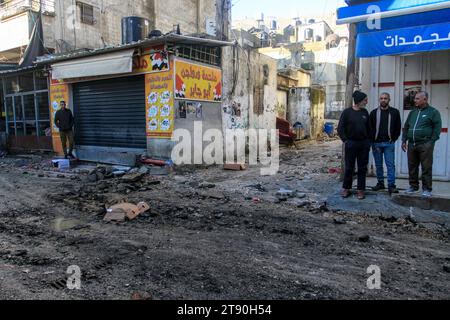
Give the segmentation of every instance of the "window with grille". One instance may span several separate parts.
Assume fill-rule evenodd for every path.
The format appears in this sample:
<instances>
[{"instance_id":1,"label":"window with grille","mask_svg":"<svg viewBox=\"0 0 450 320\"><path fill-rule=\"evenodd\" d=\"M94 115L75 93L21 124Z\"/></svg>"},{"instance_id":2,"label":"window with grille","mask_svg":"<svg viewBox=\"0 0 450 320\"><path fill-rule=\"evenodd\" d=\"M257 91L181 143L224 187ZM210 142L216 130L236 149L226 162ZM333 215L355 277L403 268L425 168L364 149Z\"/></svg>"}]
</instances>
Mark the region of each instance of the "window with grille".
<instances>
[{"instance_id":1,"label":"window with grille","mask_svg":"<svg viewBox=\"0 0 450 320\"><path fill-rule=\"evenodd\" d=\"M191 60L199 62L216 66L220 66L221 56L221 52L220 48L216 47L212 47L193 45L181 45L177 47L177 56Z\"/></svg>"},{"instance_id":2,"label":"window with grille","mask_svg":"<svg viewBox=\"0 0 450 320\"><path fill-rule=\"evenodd\" d=\"M94 7L91 5L85 3L79 2L77 2L78 7L79 5L80 11L80 19L82 23L93 25L95 23L94 14Z\"/></svg>"}]
</instances>

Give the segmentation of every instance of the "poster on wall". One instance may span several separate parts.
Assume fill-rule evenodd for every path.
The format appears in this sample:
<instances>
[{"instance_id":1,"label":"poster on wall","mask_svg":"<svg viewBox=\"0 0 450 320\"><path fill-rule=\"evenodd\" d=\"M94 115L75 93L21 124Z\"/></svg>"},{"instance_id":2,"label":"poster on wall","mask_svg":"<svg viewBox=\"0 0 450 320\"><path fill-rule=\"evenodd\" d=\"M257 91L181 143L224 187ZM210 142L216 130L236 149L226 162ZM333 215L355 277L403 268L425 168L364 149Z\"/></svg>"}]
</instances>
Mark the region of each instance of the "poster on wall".
<instances>
[{"instance_id":1,"label":"poster on wall","mask_svg":"<svg viewBox=\"0 0 450 320\"><path fill-rule=\"evenodd\" d=\"M146 107L147 129L147 136L152 138L171 139L174 128L174 105L173 82L173 77L171 72L163 72L165 73L150 74L146 74L145 80L146 86Z\"/></svg>"},{"instance_id":2,"label":"poster on wall","mask_svg":"<svg viewBox=\"0 0 450 320\"><path fill-rule=\"evenodd\" d=\"M175 60L175 98L180 99L215 102L222 102L222 69L195 64L181 60Z\"/></svg>"},{"instance_id":3,"label":"poster on wall","mask_svg":"<svg viewBox=\"0 0 450 320\"><path fill-rule=\"evenodd\" d=\"M168 52L164 51L156 52L140 56L136 56L133 60L133 73L147 73L167 71L170 69L169 56Z\"/></svg>"},{"instance_id":4,"label":"poster on wall","mask_svg":"<svg viewBox=\"0 0 450 320\"><path fill-rule=\"evenodd\" d=\"M59 130L54 123L54 119L57 111L59 110L61 101L66 101L67 104L70 109L69 102L69 88L67 84L60 84L56 85L51 85L50 88L50 112L52 128L52 135L59 134Z\"/></svg>"},{"instance_id":5,"label":"poster on wall","mask_svg":"<svg viewBox=\"0 0 450 320\"><path fill-rule=\"evenodd\" d=\"M415 96L416 96L418 92L422 91L422 87L420 86L413 86L409 87L405 87L404 94L404 110L413 110L415 107Z\"/></svg>"}]
</instances>

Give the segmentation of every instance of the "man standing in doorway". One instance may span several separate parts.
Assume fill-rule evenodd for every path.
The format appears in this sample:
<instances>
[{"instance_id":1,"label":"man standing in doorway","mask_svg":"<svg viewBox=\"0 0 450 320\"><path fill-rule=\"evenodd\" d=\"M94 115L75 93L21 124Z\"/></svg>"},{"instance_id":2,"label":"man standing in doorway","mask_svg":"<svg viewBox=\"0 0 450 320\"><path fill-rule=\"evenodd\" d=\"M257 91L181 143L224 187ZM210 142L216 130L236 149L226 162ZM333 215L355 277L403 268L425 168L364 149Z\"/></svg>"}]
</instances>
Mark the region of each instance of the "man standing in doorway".
<instances>
[{"instance_id":1,"label":"man standing in doorway","mask_svg":"<svg viewBox=\"0 0 450 320\"><path fill-rule=\"evenodd\" d=\"M441 116L438 110L429 105L429 94L426 92L418 92L415 98L415 104L417 108L410 113L405 123L402 150L408 153L408 159L410 187L407 193L412 194L418 192L420 187L419 180L419 167L422 168L423 197L432 197L433 161L435 144L440 138L442 127L442 121Z\"/></svg>"},{"instance_id":2,"label":"man standing in doorway","mask_svg":"<svg viewBox=\"0 0 450 320\"><path fill-rule=\"evenodd\" d=\"M73 154L74 144L74 133L73 135L74 118L72 113L70 109L68 109L65 101L60 101L60 109L56 113L54 121L55 125L59 128L63 151L66 159L68 159L68 157L75 158ZM69 143L69 152L67 152L67 140Z\"/></svg>"},{"instance_id":3,"label":"man standing in doorway","mask_svg":"<svg viewBox=\"0 0 450 320\"><path fill-rule=\"evenodd\" d=\"M380 106L370 114L370 122L372 130L373 146L373 152L376 168L378 183L372 190L375 191L385 190L383 157L387 168L388 188L389 194L398 193L396 185L395 149L395 145L401 134L402 124L399 110L391 107L390 104L391 99L389 93L383 93L380 97Z\"/></svg>"},{"instance_id":4,"label":"man standing in doorway","mask_svg":"<svg viewBox=\"0 0 450 320\"><path fill-rule=\"evenodd\" d=\"M355 169L356 161L358 165L358 199L361 200L365 199L367 170L371 143L369 114L365 107L368 103L368 99L366 94L357 90L353 95L354 105L343 112L338 127L338 133L345 146L345 175L343 187L342 197L347 198L351 196L351 191L353 184L353 176Z\"/></svg>"}]
</instances>

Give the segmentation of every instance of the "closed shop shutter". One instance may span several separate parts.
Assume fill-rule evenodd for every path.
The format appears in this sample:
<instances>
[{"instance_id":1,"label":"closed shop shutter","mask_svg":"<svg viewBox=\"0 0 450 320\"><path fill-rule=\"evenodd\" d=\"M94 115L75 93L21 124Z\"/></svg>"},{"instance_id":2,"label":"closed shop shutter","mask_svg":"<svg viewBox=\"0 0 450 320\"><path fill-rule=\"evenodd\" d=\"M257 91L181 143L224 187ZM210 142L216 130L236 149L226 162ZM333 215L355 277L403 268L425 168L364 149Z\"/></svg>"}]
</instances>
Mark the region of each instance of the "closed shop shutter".
<instances>
[{"instance_id":1,"label":"closed shop shutter","mask_svg":"<svg viewBox=\"0 0 450 320\"><path fill-rule=\"evenodd\" d=\"M79 83L73 86L74 113L75 115L75 133L76 145L82 146L133 149L146 149L145 85L144 76L128 77Z\"/></svg>"}]
</instances>

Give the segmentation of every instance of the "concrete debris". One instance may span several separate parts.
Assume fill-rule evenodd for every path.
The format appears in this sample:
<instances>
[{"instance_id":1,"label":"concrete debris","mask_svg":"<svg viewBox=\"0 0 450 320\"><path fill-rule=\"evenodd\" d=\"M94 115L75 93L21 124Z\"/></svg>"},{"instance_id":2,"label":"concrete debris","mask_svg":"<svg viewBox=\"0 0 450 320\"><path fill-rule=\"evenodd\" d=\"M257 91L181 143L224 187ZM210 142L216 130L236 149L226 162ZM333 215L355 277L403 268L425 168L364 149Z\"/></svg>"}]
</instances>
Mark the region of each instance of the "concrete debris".
<instances>
[{"instance_id":1,"label":"concrete debris","mask_svg":"<svg viewBox=\"0 0 450 320\"><path fill-rule=\"evenodd\" d=\"M245 164L225 164L224 166L224 170L238 171L242 171L247 169Z\"/></svg>"},{"instance_id":2,"label":"concrete debris","mask_svg":"<svg viewBox=\"0 0 450 320\"><path fill-rule=\"evenodd\" d=\"M137 172L135 173L129 173L122 177L121 180L126 183L132 183L137 182L141 180L142 180L145 175L145 174Z\"/></svg>"},{"instance_id":3,"label":"concrete debris","mask_svg":"<svg viewBox=\"0 0 450 320\"><path fill-rule=\"evenodd\" d=\"M112 211L107 213L104 218L103 220L107 222L124 222L125 220L126 215L125 211L117 209L117 210Z\"/></svg>"}]
</instances>

